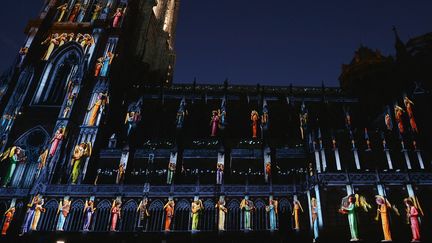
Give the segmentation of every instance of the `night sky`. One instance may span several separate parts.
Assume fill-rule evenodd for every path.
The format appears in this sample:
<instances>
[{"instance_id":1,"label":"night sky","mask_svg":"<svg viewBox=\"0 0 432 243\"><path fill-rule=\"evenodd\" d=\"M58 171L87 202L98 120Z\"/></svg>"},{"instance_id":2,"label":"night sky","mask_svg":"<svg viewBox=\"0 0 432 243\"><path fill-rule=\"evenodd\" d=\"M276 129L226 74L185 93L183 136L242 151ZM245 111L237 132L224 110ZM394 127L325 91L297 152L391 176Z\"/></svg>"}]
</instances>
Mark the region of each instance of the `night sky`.
<instances>
[{"instance_id":1,"label":"night sky","mask_svg":"<svg viewBox=\"0 0 432 243\"><path fill-rule=\"evenodd\" d=\"M391 30L393 25L397 26L403 41L413 37L432 31L432 1L428 0L407 1L403 0L322 1L294 0L220 0L216 1L200 0L181 0L176 40L177 58L175 82L191 82L195 76L199 83L221 83L226 78L237 84L287 85L291 83L295 85L321 85L323 79L328 86L337 86L342 64L350 62L356 49L362 44L375 49L379 49L385 54L394 54L394 36ZM23 30L28 20L36 17L41 7L42 0L2 1L2 12L0 19L2 26L0 30L0 70L4 70L9 66L25 39Z\"/></svg>"}]
</instances>

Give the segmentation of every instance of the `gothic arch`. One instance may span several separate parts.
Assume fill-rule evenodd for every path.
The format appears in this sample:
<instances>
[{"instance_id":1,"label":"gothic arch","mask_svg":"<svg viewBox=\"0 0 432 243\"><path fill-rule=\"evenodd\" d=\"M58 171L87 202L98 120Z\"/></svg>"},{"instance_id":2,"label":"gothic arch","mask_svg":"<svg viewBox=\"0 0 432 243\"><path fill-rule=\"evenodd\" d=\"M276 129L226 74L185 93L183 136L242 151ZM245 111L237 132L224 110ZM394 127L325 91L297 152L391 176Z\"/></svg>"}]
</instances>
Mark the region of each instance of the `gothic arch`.
<instances>
[{"instance_id":1,"label":"gothic arch","mask_svg":"<svg viewBox=\"0 0 432 243\"><path fill-rule=\"evenodd\" d=\"M58 206L59 204L57 200L53 199L51 199L44 205L42 206L44 207L46 211L42 214L37 228L41 231L51 231L54 229L56 221L57 221L57 214Z\"/></svg>"},{"instance_id":2,"label":"gothic arch","mask_svg":"<svg viewBox=\"0 0 432 243\"><path fill-rule=\"evenodd\" d=\"M137 206L138 208L137 202L132 199L128 201L122 207L122 220L120 221L120 225L119 227L120 231L125 232L130 232L135 230L135 224L137 220L137 214L138 216L137 210Z\"/></svg>"},{"instance_id":3,"label":"gothic arch","mask_svg":"<svg viewBox=\"0 0 432 243\"><path fill-rule=\"evenodd\" d=\"M179 210L189 210L191 205L190 204L187 200L183 199L181 200L175 205L175 209L176 211Z\"/></svg>"},{"instance_id":4,"label":"gothic arch","mask_svg":"<svg viewBox=\"0 0 432 243\"><path fill-rule=\"evenodd\" d=\"M77 200L72 202L69 214L65 222L64 228L68 231L76 232L82 229L83 221L83 219L82 221L84 215L83 211L84 207L84 203L83 200L79 199Z\"/></svg>"},{"instance_id":5,"label":"gothic arch","mask_svg":"<svg viewBox=\"0 0 432 243\"><path fill-rule=\"evenodd\" d=\"M67 85L69 81L77 82L80 83L83 76L85 55L82 48L79 44L73 42L69 42L55 50L48 61L42 74L32 102L35 105L49 105L60 106L65 98Z\"/></svg>"},{"instance_id":6,"label":"gothic arch","mask_svg":"<svg viewBox=\"0 0 432 243\"><path fill-rule=\"evenodd\" d=\"M149 210L151 211L152 210L162 209L164 206L163 202L161 200L158 199L154 201L150 204Z\"/></svg>"}]
</instances>

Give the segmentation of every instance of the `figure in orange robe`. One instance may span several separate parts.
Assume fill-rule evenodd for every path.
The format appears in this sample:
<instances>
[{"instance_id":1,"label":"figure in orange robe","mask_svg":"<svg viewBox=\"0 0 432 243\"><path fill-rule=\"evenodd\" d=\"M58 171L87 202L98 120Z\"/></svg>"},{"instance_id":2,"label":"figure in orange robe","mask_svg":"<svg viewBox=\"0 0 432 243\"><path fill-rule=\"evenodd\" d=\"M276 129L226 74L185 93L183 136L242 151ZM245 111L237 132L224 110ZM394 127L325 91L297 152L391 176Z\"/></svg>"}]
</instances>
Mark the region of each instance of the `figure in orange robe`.
<instances>
[{"instance_id":1,"label":"figure in orange robe","mask_svg":"<svg viewBox=\"0 0 432 243\"><path fill-rule=\"evenodd\" d=\"M257 138L257 134L258 124L259 116L257 111L253 110L251 113L252 129L252 136L255 140Z\"/></svg>"},{"instance_id":2,"label":"figure in orange robe","mask_svg":"<svg viewBox=\"0 0 432 243\"><path fill-rule=\"evenodd\" d=\"M377 194L376 198L376 202L378 206L377 211L377 215L376 219L377 221L380 216L381 218L383 232L384 238L385 239L381 241L383 242L387 242L392 241L389 218L388 213L388 209L391 208L391 204L383 197Z\"/></svg>"},{"instance_id":3,"label":"figure in orange robe","mask_svg":"<svg viewBox=\"0 0 432 243\"><path fill-rule=\"evenodd\" d=\"M102 108L102 111L108 102L108 97L107 93L100 93L97 98L97 99L93 105L88 111L91 111L91 114L87 125L89 126L93 126L95 125L99 114L100 114Z\"/></svg>"},{"instance_id":4,"label":"figure in orange robe","mask_svg":"<svg viewBox=\"0 0 432 243\"><path fill-rule=\"evenodd\" d=\"M173 200L169 200L164 207L165 213L166 211L165 226L165 231L170 231L171 226L171 222L174 215L174 208L175 204Z\"/></svg>"},{"instance_id":5,"label":"figure in orange robe","mask_svg":"<svg viewBox=\"0 0 432 243\"><path fill-rule=\"evenodd\" d=\"M410 124L413 132L419 133L418 132L418 130L416 122L414 116L413 111L413 107L414 103L407 97L404 98L404 103L406 107L409 119Z\"/></svg>"},{"instance_id":6,"label":"figure in orange robe","mask_svg":"<svg viewBox=\"0 0 432 243\"><path fill-rule=\"evenodd\" d=\"M4 222L1 234L4 235L6 235L9 228L10 224L13 219L13 218L15 211L15 207L13 207L6 211L5 216Z\"/></svg>"},{"instance_id":7,"label":"figure in orange robe","mask_svg":"<svg viewBox=\"0 0 432 243\"><path fill-rule=\"evenodd\" d=\"M403 118L403 114L404 112L402 108L396 105L394 109L395 113L395 117L398 127L400 133L403 134L404 132Z\"/></svg>"},{"instance_id":8,"label":"figure in orange robe","mask_svg":"<svg viewBox=\"0 0 432 243\"><path fill-rule=\"evenodd\" d=\"M95 68L94 77L98 77L100 73L101 69L103 65L103 61L104 59L105 58L102 57L98 58L95 66Z\"/></svg>"}]
</instances>

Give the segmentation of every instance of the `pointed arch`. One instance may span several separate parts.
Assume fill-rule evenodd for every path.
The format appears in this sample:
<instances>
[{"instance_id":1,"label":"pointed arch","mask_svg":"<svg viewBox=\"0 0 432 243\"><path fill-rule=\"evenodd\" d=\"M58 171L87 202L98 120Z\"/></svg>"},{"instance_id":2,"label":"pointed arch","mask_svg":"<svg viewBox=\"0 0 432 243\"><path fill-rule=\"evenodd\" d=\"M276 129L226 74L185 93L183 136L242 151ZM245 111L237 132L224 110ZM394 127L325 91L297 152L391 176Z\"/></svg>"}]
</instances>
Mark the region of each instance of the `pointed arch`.
<instances>
[{"instance_id":1,"label":"pointed arch","mask_svg":"<svg viewBox=\"0 0 432 243\"><path fill-rule=\"evenodd\" d=\"M164 205L164 203L159 199L157 199L150 204L149 211L150 214L149 223L146 230L149 231L153 232L157 232L162 231L165 217L165 213L163 209Z\"/></svg>"},{"instance_id":2,"label":"pointed arch","mask_svg":"<svg viewBox=\"0 0 432 243\"><path fill-rule=\"evenodd\" d=\"M132 199L128 201L122 206L122 220L120 221L119 230L123 232L131 232L135 230L136 226L137 216L138 214L137 209L138 205L136 201Z\"/></svg>"},{"instance_id":3,"label":"pointed arch","mask_svg":"<svg viewBox=\"0 0 432 243\"><path fill-rule=\"evenodd\" d=\"M94 216L94 231L99 232L104 232L108 231L109 224L111 211L112 204L113 203L106 199L104 199L97 205L97 209Z\"/></svg>"},{"instance_id":4,"label":"pointed arch","mask_svg":"<svg viewBox=\"0 0 432 243\"><path fill-rule=\"evenodd\" d=\"M52 199L43 205L44 209L45 207L45 212L41 214L41 217L39 221L38 228L39 231L50 231L54 230L55 224L57 220L57 212L59 204L59 203L56 199Z\"/></svg>"},{"instance_id":5,"label":"pointed arch","mask_svg":"<svg viewBox=\"0 0 432 243\"><path fill-rule=\"evenodd\" d=\"M69 214L66 219L64 227L65 231L76 232L83 228L83 219L84 201L80 199L77 200L72 202Z\"/></svg>"},{"instance_id":6,"label":"pointed arch","mask_svg":"<svg viewBox=\"0 0 432 243\"><path fill-rule=\"evenodd\" d=\"M33 97L32 105L37 105L60 106L64 100L67 93L68 82L72 81L80 83L83 76L85 55L81 46L74 42L68 42L54 51L46 65L35 93Z\"/></svg>"}]
</instances>

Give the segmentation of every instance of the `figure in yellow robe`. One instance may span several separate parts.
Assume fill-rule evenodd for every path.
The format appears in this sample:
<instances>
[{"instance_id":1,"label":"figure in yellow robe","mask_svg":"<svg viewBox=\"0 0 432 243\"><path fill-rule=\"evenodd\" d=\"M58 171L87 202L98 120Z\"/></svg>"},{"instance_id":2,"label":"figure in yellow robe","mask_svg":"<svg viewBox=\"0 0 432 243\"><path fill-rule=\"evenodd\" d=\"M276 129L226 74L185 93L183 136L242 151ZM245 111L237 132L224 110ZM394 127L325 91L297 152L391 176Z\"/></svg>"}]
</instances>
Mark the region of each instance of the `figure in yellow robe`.
<instances>
[{"instance_id":1,"label":"figure in yellow robe","mask_svg":"<svg viewBox=\"0 0 432 243\"><path fill-rule=\"evenodd\" d=\"M391 206L389 202L383 197L377 194L376 198L376 202L378 206L377 211L377 216L379 216L375 219L378 220L378 217L381 217L381 220L384 238L383 242L387 242L392 241L389 218L388 214L389 210L387 209L391 208Z\"/></svg>"}]
</instances>

